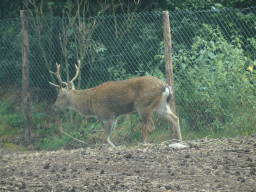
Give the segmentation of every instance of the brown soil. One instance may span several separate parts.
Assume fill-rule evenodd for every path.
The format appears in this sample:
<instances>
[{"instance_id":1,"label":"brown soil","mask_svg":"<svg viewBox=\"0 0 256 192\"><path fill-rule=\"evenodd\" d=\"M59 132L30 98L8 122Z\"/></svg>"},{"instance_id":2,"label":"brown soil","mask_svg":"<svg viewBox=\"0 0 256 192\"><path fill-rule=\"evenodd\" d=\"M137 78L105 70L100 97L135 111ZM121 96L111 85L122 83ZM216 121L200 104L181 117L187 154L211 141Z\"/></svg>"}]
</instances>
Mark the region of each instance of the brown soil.
<instances>
[{"instance_id":1,"label":"brown soil","mask_svg":"<svg viewBox=\"0 0 256 192\"><path fill-rule=\"evenodd\" d=\"M248 137L242 137L219 139L206 139L198 141L181 142L189 147L182 149L173 149L168 146L172 141L167 141L160 144L141 144L137 146L131 147L120 146L114 149L109 148L105 145L99 146L94 149L87 148L85 149L67 150L21 153L7 153L0 149L0 191L256 191L256 135Z\"/></svg>"}]
</instances>

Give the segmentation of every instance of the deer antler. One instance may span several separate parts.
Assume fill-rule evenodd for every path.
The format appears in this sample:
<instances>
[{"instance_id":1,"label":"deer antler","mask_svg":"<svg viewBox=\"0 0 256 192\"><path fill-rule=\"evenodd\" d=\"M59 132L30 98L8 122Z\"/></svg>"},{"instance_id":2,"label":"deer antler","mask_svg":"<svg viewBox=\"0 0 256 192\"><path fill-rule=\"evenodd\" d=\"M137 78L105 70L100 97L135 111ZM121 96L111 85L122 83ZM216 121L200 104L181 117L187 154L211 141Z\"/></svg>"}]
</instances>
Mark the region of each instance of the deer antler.
<instances>
[{"instance_id":1,"label":"deer antler","mask_svg":"<svg viewBox=\"0 0 256 192\"><path fill-rule=\"evenodd\" d=\"M61 89L62 88L62 84L65 84L66 86L71 85L70 89L71 88L72 89L74 88L73 81L78 77L81 65L80 60L78 60L78 65L79 66L75 65L76 69L76 74L74 78L68 83L62 81L60 74L60 63L59 66L56 62L57 70L55 73L49 70L49 72L57 76L60 85L57 85L53 83L49 82L52 85Z\"/></svg>"},{"instance_id":2,"label":"deer antler","mask_svg":"<svg viewBox=\"0 0 256 192\"><path fill-rule=\"evenodd\" d=\"M60 75L60 63L59 66L56 62L57 70L55 73L49 70L49 72L57 76L57 77L59 81L60 85L52 84L54 83L49 82L50 84L61 89L62 87L62 83L66 84L64 81L63 83Z\"/></svg>"},{"instance_id":3,"label":"deer antler","mask_svg":"<svg viewBox=\"0 0 256 192\"><path fill-rule=\"evenodd\" d=\"M78 77L81 65L80 60L79 58L78 62L78 66L76 65L75 64L76 70L76 74L74 78L70 81L70 83L74 83L72 82Z\"/></svg>"}]
</instances>

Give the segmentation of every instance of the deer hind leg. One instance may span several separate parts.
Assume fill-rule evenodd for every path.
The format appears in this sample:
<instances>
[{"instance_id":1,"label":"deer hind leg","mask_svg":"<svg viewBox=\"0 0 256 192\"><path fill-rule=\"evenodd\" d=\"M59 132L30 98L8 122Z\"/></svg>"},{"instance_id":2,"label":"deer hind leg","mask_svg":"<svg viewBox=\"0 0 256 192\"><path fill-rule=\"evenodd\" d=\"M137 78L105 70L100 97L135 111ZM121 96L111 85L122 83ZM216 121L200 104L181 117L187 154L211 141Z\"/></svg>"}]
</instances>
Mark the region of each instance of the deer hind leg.
<instances>
[{"instance_id":1,"label":"deer hind leg","mask_svg":"<svg viewBox=\"0 0 256 192\"><path fill-rule=\"evenodd\" d=\"M140 114L140 115L142 122L142 141L145 142L143 143L148 142L148 141L151 135L154 131L155 127L152 119L152 113L142 113L144 114Z\"/></svg>"},{"instance_id":2,"label":"deer hind leg","mask_svg":"<svg viewBox=\"0 0 256 192\"><path fill-rule=\"evenodd\" d=\"M156 108L156 110L155 111L162 117L170 122L171 122L174 127L176 133L172 133L176 135L177 135L178 139L181 140L182 140L180 129L179 122L179 118L175 115L173 113L170 108L168 102L167 104L166 100L162 100Z\"/></svg>"},{"instance_id":3,"label":"deer hind leg","mask_svg":"<svg viewBox=\"0 0 256 192\"><path fill-rule=\"evenodd\" d=\"M112 132L114 128L116 121L114 120L107 120L103 121L104 123L104 139L108 144L114 148L116 146L111 142L110 138L112 134Z\"/></svg>"}]
</instances>

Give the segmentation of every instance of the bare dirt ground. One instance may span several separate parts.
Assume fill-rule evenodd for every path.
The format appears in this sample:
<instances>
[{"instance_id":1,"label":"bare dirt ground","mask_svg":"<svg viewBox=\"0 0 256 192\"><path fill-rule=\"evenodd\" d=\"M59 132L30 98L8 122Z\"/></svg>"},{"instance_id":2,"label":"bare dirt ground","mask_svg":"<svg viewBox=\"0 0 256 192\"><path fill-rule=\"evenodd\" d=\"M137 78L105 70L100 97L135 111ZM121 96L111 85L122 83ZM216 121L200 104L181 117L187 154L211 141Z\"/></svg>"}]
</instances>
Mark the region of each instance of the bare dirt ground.
<instances>
[{"instance_id":1,"label":"bare dirt ground","mask_svg":"<svg viewBox=\"0 0 256 192\"><path fill-rule=\"evenodd\" d=\"M104 145L98 146L93 149L88 148L84 149L66 150L37 152L15 153L8 153L0 149L0 191L240 191L256 191L256 135L248 137L242 137L219 139L204 139L197 141L181 142L189 147L182 149L173 149L168 146L172 141L167 141L160 144L141 144L137 146L131 147L120 146L114 149L108 147Z\"/></svg>"}]
</instances>

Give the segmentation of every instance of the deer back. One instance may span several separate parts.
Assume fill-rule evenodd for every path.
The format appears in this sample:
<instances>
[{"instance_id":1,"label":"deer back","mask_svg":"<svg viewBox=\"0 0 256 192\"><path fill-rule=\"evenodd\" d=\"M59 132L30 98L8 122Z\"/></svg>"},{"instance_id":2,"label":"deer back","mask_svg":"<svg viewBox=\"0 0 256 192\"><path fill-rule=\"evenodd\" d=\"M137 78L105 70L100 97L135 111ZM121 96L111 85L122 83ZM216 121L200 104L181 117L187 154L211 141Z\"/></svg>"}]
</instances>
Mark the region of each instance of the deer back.
<instances>
[{"instance_id":1,"label":"deer back","mask_svg":"<svg viewBox=\"0 0 256 192\"><path fill-rule=\"evenodd\" d=\"M131 79L119 81L109 82L104 83L94 88L90 89L91 95L90 101L91 105L91 109L93 113L103 118L107 118L110 115L115 115L116 117L125 114L135 112L140 108L149 106L153 103L157 103L161 100L164 90L168 85L162 81L154 77L144 76L142 77L136 77Z\"/></svg>"}]
</instances>

